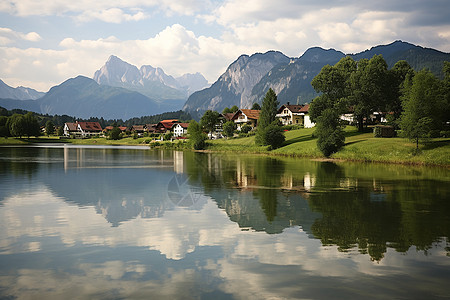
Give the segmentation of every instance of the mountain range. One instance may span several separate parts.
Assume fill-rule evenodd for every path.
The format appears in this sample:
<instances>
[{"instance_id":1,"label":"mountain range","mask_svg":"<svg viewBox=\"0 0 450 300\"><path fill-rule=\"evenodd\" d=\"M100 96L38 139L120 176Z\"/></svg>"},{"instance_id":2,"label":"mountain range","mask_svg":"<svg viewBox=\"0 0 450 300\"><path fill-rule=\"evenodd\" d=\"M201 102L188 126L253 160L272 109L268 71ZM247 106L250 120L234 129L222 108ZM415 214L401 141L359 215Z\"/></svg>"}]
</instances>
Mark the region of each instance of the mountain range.
<instances>
[{"instance_id":1,"label":"mountain range","mask_svg":"<svg viewBox=\"0 0 450 300\"><path fill-rule=\"evenodd\" d=\"M18 108L43 113L75 116L80 118L99 117L111 119L126 119L178 110L182 108L198 119L207 109L221 111L226 107L236 105L241 108L250 108L255 102L260 103L268 89L272 88L276 93L280 103L288 102L301 104L309 102L318 95L310 84L312 80L326 64L333 65L347 55L356 60L373 57L378 54L382 54L390 69L398 60L406 60L416 71L426 67L439 77L443 77L442 67L444 61L450 61L450 54L400 41L396 41L390 44L377 46L357 54L348 54L332 49L327 50L319 47L310 48L299 58L291 58L280 52L272 51L250 55L242 55L236 59L218 79L209 88L207 80L199 73L184 75L176 78L167 74L160 68L144 65L139 68L126 62L115 56L110 56L105 65L95 72L93 79L82 76L69 79L45 93L22 87L13 88L0 81L0 106L9 109Z\"/></svg>"},{"instance_id":2,"label":"mountain range","mask_svg":"<svg viewBox=\"0 0 450 300\"><path fill-rule=\"evenodd\" d=\"M7 99L23 100L27 100L31 99L34 100L44 96L46 94L42 92L39 92L33 89L20 86L15 88L11 87L6 84L1 80L0 81L0 98Z\"/></svg>"},{"instance_id":3,"label":"mountain range","mask_svg":"<svg viewBox=\"0 0 450 300\"><path fill-rule=\"evenodd\" d=\"M105 65L95 72L93 79L82 76L69 79L59 85L52 87L46 94L22 87L13 88L0 81L0 106L9 109L19 108L44 114L55 115L53 114L74 116L79 118L100 117L108 119L121 119L126 120L131 118L159 114L164 112L180 110L185 102L189 94L199 89L209 86L207 81L200 73L192 74L186 74L177 78L168 75L160 68L154 68L148 65L143 66L139 69L115 56L110 56Z\"/></svg>"},{"instance_id":4,"label":"mountain range","mask_svg":"<svg viewBox=\"0 0 450 300\"><path fill-rule=\"evenodd\" d=\"M186 102L183 109L195 116L201 116L207 109L221 111L226 107L236 105L241 108L250 108L254 102L260 103L268 89L272 88L277 95L280 103L288 102L301 104L309 102L318 95L310 84L312 80L326 64L333 65L346 56L350 56L354 59L371 58L375 55L382 54L390 69L398 60L406 60L416 71L427 68L439 77L443 78L443 61L450 61L450 54L400 41L396 41L390 44L377 46L365 51L354 54L348 54L332 49L327 50L317 47L309 48L300 58L289 58L279 52L270 51L263 54L259 53L249 56L243 55L230 65L224 74L209 88L193 93Z\"/></svg>"},{"instance_id":5,"label":"mountain range","mask_svg":"<svg viewBox=\"0 0 450 300\"><path fill-rule=\"evenodd\" d=\"M98 84L124 88L138 92L152 99L167 100L172 100L176 99L186 100L189 95L198 90L200 90L209 86L208 81L200 73L192 74L185 74L177 78L167 74L160 68L155 68L149 65L141 66L139 70L137 67L126 62L115 56L111 55L103 67L96 71L93 78Z\"/></svg>"}]
</instances>

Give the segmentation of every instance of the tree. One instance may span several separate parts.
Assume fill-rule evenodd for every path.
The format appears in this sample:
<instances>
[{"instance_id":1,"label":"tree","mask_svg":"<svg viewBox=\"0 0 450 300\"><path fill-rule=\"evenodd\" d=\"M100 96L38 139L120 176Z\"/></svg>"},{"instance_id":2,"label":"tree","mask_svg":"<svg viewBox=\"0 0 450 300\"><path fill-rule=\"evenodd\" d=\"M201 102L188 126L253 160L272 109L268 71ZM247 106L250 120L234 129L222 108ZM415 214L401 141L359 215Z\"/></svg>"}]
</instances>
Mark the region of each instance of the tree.
<instances>
[{"instance_id":1,"label":"tree","mask_svg":"<svg viewBox=\"0 0 450 300\"><path fill-rule=\"evenodd\" d=\"M228 137L232 137L236 128L236 126L234 122L233 121L229 121L223 124L223 129L224 135Z\"/></svg>"},{"instance_id":2,"label":"tree","mask_svg":"<svg viewBox=\"0 0 450 300\"><path fill-rule=\"evenodd\" d=\"M232 113L234 113L238 111L239 110L238 106L234 105L230 108L230 109Z\"/></svg>"},{"instance_id":3,"label":"tree","mask_svg":"<svg viewBox=\"0 0 450 300\"><path fill-rule=\"evenodd\" d=\"M389 113L386 117L388 123L398 129L401 115L403 111L401 98L405 83L406 80L411 80L414 76L414 71L408 63L404 60L400 60L394 65L392 69L388 71L389 93L389 97L388 97L384 107L384 111Z\"/></svg>"},{"instance_id":4,"label":"tree","mask_svg":"<svg viewBox=\"0 0 450 300\"><path fill-rule=\"evenodd\" d=\"M116 126L114 127L113 128L109 134L110 139L113 140L119 140L121 136L121 132L122 132L120 128Z\"/></svg>"},{"instance_id":5,"label":"tree","mask_svg":"<svg viewBox=\"0 0 450 300\"><path fill-rule=\"evenodd\" d=\"M321 116L318 118L315 133L318 136L317 145L320 151L327 157L341 149L345 143L345 137L342 128L340 124L339 117L336 111L330 108L328 108L322 112Z\"/></svg>"},{"instance_id":6,"label":"tree","mask_svg":"<svg viewBox=\"0 0 450 300\"><path fill-rule=\"evenodd\" d=\"M32 112L28 112L23 116L24 122L24 135L27 135L27 137L34 136L36 137L40 135L40 126L36 118Z\"/></svg>"},{"instance_id":7,"label":"tree","mask_svg":"<svg viewBox=\"0 0 450 300\"><path fill-rule=\"evenodd\" d=\"M2 137L6 137L10 136L9 129L7 125L8 119L8 117L4 116L0 116L0 136Z\"/></svg>"},{"instance_id":8,"label":"tree","mask_svg":"<svg viewBox=\"0 0 450 300\"><path fill-rule=\"evenodd\" d=\"M55 133L55 128L54 123L50 120L49 120L46 122L45 131L47 135L51 135Z\"/></svg>"},{"instance_id":9,"label":"tree","mask_svg":"<svg viewBox=\"0 0 450 300\"><path fill-rule=\"evenodd\" d=\"M218 124L219 120L219 113L215 111L207 110L202 117L200 121L201 126L207 131L211 133L211 132L215 131L216 125Z\"/></svg>"},{"instance_id":10,"label":"tree","mask_svg":"<svg viewBox=\"0 0 450 300\"><path fill-rule=\"evenodd\" d=\"M315 133L318 137L317 146L326 157L337 151L345 144L345 137L342 130L340 122L340 115L346 112L348 109L352 93L352 75L357 69L357 63L350 57L344 57L334 66L327 65L323 67L320 73L313 79L311 84L317 92L323 93L314 99L310 106L310 114L312 121L317 123Z\"/></svg>"},{"instance_id":11,"label":"tree","mask_svg":"<svg viewBox=\"0 0 450 300\"><path fill-rule=\"evenodd\" d=\"M222 114L225 114L232 113L231 109L227 107L223 109Z\"/></svg>"},{"instance_id":12,"label":"tree","mask_svg":"<svg viewBox=\"0 0 450 300\"><path fill-rule=\"evenodd\" d=\"M256 102L252 105L251 109L254 110L261 110L261 106Z\"/></svg>"},{"instance_id":13,"label":"tree","mask_svg":"<svg viewBox=\"0 0 450 300\"><path fill-rule=\"evenodd\" d=\"M189 124L188 129L189 138L192 148L196 150L200 150L204 149L206 145L205 141L206 141L207 137L203 132L201 127L199 123L198 124L195 120L191 120Z\"/></svg>"},{"instance_id":14,"label":"tree","mask_svg":"<svg viewBox=\"0 0 450 300\"><path fill-rule=\"evenodd\" d=\"M431 131L441 129L443 121L446 117L444 114L446 112L444 95L442 94L441 83L430 71L422 70L415 75L410 84L406 84L403 96L403 107L404 111L401 117L401 121L400 125L404 136L416 142L416 151L418 151L419 141L430 137Z\"/></svg>"},{"instance_id":15,"label":"tree","mask_svg":"<svg viewBox=\"0 0 450 300\"><path fill-rule=\"evenodd\" d=\"M264 98L262 102L262 107L259 116L257 131L256 138L255 136L255 141L257 145L268 145L268 141L266 139L265 129L276 120L276 115L278 108L279 104L276 94L270 87Z\"/></svg>"},{"instance_id":16,"label":"tree","mask_svg":"<svg viewBox=\"0 0 450 300\"><path fill-rule=\"evenodd\" d=\"M358 127L358 131L363 131L364 123L364 119L369 119L369 116L375 111L381 111L384 106L385 102L389 97L389 85L387 81L389 79L387 67L387 64L381 55L374 55L370 60L362 59L357 63L357 69L350 75L351 92L349 96L350 103L353 107L354 112L354 116L357 121Z\"/></svg>"},{"instance_id":17,"label":"tree","mask_svg":"<svg viewBox=\"0 0 450 300\"><path fill-rule=\"evenodd\" d=\"M63 136L64 134L64 125L60 126L59 126L57 130L57 136Z\"/></svg>"},{"instance_id":18,"label":"tree","mask_svg":"<svg viewBox=\"0 0 450 300\"><path fill-rule=\"evenodd\" d=\"M21 137L26 134L25 133L25 121L23 115L17 114L13 114L12 116L8 118L7 124L9 131L13 137Z\"/></svg>"}]
</instances>

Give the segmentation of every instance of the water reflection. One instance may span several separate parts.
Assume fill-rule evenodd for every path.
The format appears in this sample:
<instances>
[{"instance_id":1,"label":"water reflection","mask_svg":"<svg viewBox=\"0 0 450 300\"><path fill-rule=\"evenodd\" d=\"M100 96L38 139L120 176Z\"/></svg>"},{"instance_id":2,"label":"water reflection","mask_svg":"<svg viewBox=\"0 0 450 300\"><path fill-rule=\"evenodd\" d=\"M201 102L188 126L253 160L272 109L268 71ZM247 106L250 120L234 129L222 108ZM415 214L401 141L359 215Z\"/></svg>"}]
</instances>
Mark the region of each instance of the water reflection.
<instances>
[{"instance_id":1,"label":"water reflection","mask_svg":"<svg viewBox=\"0 0 450 300\"><path fill-rule=\"evenodd\" d=\"M254 156L216 155L201 153L139 150L54 148L0 149L0 277L0 298L72 298L89 299L162 298L172 299L193 298L255 299L276 298L329 299L331 294L336 298L444 298L448 296L446 284L450 278L450 265L448 244L450 221L448 170L380 165L342 164L304 160L280 159ZM184 178L177 188L198 198L192 206L178 206L169 196L175 178ZM33 167L24 167L25 162L32 163Z\"/></svg>"},{"instance_id":2,"label":"water reflection","mask_svg":"<svg viewBox=\"0 0 450 300\"><path fill-rule=\"evenodd\" d=\"M360 177L356 177L350 173L345 164L338 164L330 162L307 162L301 161L301 165L294 160L262 157L240 157L197 154L190 154L192 163L188 165L187 170L192 178L196 178L195 184L201 185L207 194L217 202L219 207L225 209L231 220L237 222L241 228L248 228L269 233L279 233L289 227L297 225L315 237L321 239L323 245L338 245L338 250L344 252L356 248L360 253L369 255L372 260L380 261L389 247L404 253L413 246L425 253L435 242L447 241L450 236L450 204L447 200L450 196L449 188L439 180L421 178L424 174L418 169L399 166L393 168L374 165L375 172L384 171L382 180L371 175L374 169L368 169L366 174L359 173ZM448 171L442 170L441 178L448 183ZM355 164L348 164L351 171ZM258 199L258 204L252 199Z\"/></svg>"}]
</instances>

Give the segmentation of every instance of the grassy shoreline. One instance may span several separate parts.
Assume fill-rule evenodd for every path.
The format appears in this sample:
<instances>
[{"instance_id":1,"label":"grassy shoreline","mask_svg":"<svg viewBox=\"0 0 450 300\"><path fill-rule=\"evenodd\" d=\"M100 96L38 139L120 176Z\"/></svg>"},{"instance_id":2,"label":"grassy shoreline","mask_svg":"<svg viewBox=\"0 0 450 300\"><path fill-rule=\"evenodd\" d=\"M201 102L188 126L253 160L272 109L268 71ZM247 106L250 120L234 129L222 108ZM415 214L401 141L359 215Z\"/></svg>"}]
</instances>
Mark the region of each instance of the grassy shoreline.
<instances>
[{"instance_id":1,"label":"grassy shoreline","mask_svg":"<svg viewBox=\"0 0 450 300\"><path fill-rule=\"evenodd\" d=\"M208 140L205 152L227 152L306 158L323 160L340 161L370 162L437 166L450 167L450 138L434 139L420 147L419 153L415 155L415 144L403 138L374 138L372 133L358 133L354 127L347 127L345 131L346 139L344 148L329 158L325 158L316 146L316 140L313 136L314 129L299 129L286 132L286 141L282 147L269 151L265 146L256 146L253 137L212 140ZM78 139L61 139L53 137L41 137L28 139L0 138L0 145L23 145L37 143L67 143L81 145L131 145L136 146L140 145L149 147L149 138L126 138L119 140L108 140L104 138ZM169 149L175 149L188 150L186 141L177 141L175 142L162 142L159 147Z\"/></svg>"}]
</instances>

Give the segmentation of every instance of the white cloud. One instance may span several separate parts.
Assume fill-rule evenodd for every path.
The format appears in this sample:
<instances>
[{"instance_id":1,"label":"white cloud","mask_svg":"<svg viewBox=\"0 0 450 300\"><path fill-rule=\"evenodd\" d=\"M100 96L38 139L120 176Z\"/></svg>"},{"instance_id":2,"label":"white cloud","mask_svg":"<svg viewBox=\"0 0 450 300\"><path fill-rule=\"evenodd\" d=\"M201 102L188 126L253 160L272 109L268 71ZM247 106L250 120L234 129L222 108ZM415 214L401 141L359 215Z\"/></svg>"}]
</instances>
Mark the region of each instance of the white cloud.
<instances>
[{"instance_id":1,"label":"white cloud","mask_svg":"<svg viewBox=\"0 0 450 300\"><path fill-rule=\"evenodd\" d=\"M147 18L146 14L142 11L138 11L132 14L125 13L122 9L116 8L111 8L101 11L85 11L77 17L77 21L86 22L96 19L109 23L114 23L119 24L125 21L140 21Z\"/></svg>"},{"instance_id":2,"label":"white cloud","mask_svg":"<svg viewBox=\"0 0 450 300\"><path fill-rule=\"evenodd\" d=\"M9 28L1 28L0 26L0 46L11 44L17 41L24 40L24 41L37 42L41 40L42 39L40 35L38 33L34 32L24 33L15 31Z\"/></svg>"},{"instance_id":3,"label":"white cloud","mask_svg":"<svg viewBox=\"0 0 450 300\"><path fill-rule=\"evenodd\" d=\"M123 21L141 20L146 14L143 10L150 10L158 12L162 12L169 15L192 15L196 12L211 6L210 0L192 0L188 1L178 0L98 0L94 1L86 0L75 1L67 0L58 0L39 2L32 0L13 0L0 3L0 11L19 16L49 16L53 15L66 16L73 16L80 21L89 21L95 18L107 22L118 23L118 20ZM134 14L124 13L124 11L135 10L139 11Z\"/></svg>"}]
</instances>

